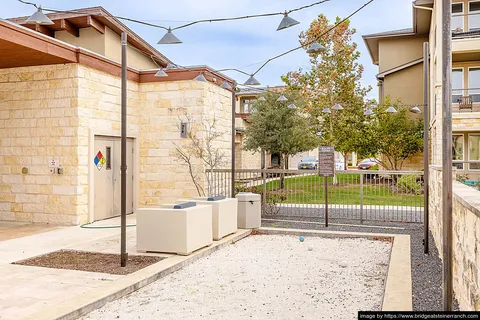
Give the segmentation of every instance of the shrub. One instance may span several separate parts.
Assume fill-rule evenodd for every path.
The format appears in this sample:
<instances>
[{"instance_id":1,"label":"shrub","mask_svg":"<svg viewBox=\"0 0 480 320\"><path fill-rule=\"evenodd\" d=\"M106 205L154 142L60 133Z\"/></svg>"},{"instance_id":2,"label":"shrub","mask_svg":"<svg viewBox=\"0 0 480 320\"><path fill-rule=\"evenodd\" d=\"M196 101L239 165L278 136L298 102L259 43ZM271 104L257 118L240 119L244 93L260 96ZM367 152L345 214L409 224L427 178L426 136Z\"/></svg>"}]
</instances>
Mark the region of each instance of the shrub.
<instances>
[{"instance_id":1,"label":"shrub","mask_svg":"<svg viewBox=\"0 0 480 320\"><path fill-rule=\"evenodd\" d=\"M379 168L378 164L376 164L369 169L370 170L379 170Z\"/></svg>"},{"instance_id":2,"label":"shrub","mask_svg":"<svg viewBox=\"0 0 480 320\"><path fill-rule=\"evenodd\" d=\"M412 193L410 194L420 195L422 186L420 181L417 181L417 177L414 175L404 175L400 177L399 177L397 181L397 187L405 193Z\"/></svg>"}]
</instances>

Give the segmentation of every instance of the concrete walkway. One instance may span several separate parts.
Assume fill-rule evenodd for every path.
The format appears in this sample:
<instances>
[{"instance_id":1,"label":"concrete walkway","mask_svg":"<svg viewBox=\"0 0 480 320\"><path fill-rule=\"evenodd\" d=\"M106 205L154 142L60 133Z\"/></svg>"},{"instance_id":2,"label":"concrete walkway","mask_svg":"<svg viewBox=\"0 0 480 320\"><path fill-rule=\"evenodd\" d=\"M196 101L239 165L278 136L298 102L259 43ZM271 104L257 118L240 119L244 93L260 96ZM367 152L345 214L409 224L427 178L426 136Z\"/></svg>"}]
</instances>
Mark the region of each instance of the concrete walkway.
<instances>
[{"instance_id":1,"label":"concrete walkway","mask_svg":"<svg viewBox=\"0 0 480 320\"><path fill-rule=\"evenodd\" d=\"M0 308L0 320L15 319L44 319L57 318L57 316L47 316L67 302L72 312L80 300L85 300L84 297L96 297L89 301L83 301L85 305L89 306L101 297L107 299L114 294L120 296L129 292L127 288L142 287L147 281L137 274L143 270L125 276L79 271L17 265L10 264L17 261L63 249L85 250L106 253L119 253L120 243L120 228L88 229L77 226L59 228L55 230L22 237L18 237L0 242ZM127 251L131 254L139 254L136 250L136 227L128 227L127 232ZM178 263L176 255L149 253L145 255L170 257L174 258L160 261L168 265ZM121 219L116 218L108 220L101 221L89 226L108 226L119 225ZM244 236L248 235L247 230L241 230L236 234L226 238L223 242L229 241L240 234ZM135 215L129 215L126 224L135 224ZM159 278L155 270L149 273L152 281ZM208 250L215 250L221 241L215 243ZM179 257L182 263L188 257ZM158 263L151 266L154 270ZM108 294L102 295L105 290ZM194 253L189 258L198 254Z\"/></svg>"}]
</instances>

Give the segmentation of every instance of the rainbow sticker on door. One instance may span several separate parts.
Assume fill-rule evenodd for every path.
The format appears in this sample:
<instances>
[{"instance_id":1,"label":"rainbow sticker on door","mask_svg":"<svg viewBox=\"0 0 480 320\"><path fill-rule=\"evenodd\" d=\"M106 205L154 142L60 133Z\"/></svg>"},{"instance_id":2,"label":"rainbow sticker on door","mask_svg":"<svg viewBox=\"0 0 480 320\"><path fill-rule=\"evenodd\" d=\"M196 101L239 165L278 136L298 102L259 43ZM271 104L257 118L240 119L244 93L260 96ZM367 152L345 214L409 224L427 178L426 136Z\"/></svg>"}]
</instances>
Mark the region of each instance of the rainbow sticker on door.
<instances>
[{"instance_id":1,"label":"rainbow sticker on door","mask_svg":"<svg viewBox=\"0 0 480 320\"><path fill-rule=\"evenodd\" d=\"M102 151L99 151L94 159L94 162L98 170L100 171L105 163L106 159L105 158L101 152Z\"/></svg>"}]
</instances>

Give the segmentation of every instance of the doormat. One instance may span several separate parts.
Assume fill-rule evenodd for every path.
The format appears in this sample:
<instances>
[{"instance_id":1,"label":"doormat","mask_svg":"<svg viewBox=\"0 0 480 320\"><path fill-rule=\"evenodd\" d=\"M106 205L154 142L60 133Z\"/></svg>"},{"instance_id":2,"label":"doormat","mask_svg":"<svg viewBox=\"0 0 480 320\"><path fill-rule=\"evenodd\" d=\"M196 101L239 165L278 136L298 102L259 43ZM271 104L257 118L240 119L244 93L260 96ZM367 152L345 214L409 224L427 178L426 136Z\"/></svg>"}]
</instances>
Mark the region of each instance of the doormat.
<instances>
[{"instance_id":1,"label":"doormat","mask_svg":"<svg viewBox=\"0 0 480 320\"><path fill-rule=\"evenodd\" d=\"M14 262L12 264L60 269L64 269L111 274L120 275L124 275L132 273L162 260L166 257L160 257L133 255L129 255L126 267L120 267L120 254L109 254L93 252L70 250L60 250L54 252L20 261Z\"/></svg>"}]
</instances>

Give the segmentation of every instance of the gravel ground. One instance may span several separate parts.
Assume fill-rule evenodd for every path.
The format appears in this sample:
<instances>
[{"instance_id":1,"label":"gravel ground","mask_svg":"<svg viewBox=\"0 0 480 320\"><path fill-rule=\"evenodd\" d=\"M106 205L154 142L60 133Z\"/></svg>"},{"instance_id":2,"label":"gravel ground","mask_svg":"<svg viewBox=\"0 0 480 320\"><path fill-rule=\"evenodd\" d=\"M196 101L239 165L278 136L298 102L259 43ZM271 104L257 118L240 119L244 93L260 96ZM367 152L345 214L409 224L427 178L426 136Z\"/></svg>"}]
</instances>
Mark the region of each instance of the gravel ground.
<instances>
[{"instance_id":1,"label":"gravel ground","mask_svg":"<svg viewBox=\"0 0 480 320\"><path fill-rule=\"evenodd\" d=\"M330 220L328 230L336 230L358 232L389 233L400 234L409 234L411 238L412 283L413 289L413 309L416 311L441 311L443 302L442 293L442 263L438 255L438 251L435 245L432 235L429 235L429 255L424 255L423 238L423 224L411 223L400 223L369 221L365 221L363 225L385 227L395 227L403 229L373 228L351 226L343 226L333 225L336 223L340 224L359 225L359 221L351 220ZM304 223L294 222L284 222L268 220L262 220L262 227L271 227L326 230L322 222L317 218L287 217L268 217L268 219L291 220L297 220L307 222L321 222L321 224ZM456 306L455 310L458 310L458 304L455 303Z\"/></svg>"},{"instance_id":2,"label":"gravel ground","mask_svg":"<svg viewBox=\"0 0 480 320\"><path fill-rule=\"evenodd\" d=\"M195 262L121 299L114 301L82 318L86 319L230 319L357 319L357 310L380 310L391 244L387 242L362 239L344 239L308 237L301 243L297 236L275 235L251 236Z\"/></svg>"}]
</instances>

